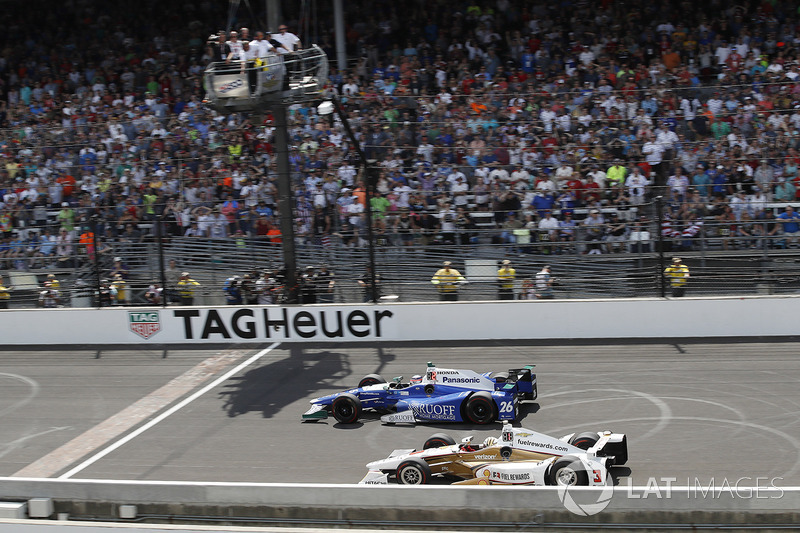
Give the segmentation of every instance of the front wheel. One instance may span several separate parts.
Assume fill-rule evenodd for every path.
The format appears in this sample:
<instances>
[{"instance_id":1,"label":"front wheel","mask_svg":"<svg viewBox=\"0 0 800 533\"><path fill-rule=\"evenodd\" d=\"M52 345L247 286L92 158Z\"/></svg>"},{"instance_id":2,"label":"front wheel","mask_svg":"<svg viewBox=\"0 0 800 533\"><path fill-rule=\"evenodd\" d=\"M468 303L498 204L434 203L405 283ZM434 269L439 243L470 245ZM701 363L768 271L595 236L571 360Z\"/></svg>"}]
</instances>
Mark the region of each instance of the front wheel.
<instances>
[{"instance_id":1,"label":"front wheel","mask_svg":"<svg viewBox=\"0 0 800 533\"><path fill-rule=\"evenodd\" d=\"M361 401L355 396L348 393L343 393L333 400L331 409L335 419L340 423L349 424L355 423L360 417L362 412Z\"/></svg>"},{"instance_id":2,"label":"front wheel","mask_svg":"<svg viewBox=\"0 0 800 533\"><path fill-rule=\"evenodd\" d=\"M422 460L415 458L410 458L400 463L396 471L396 477L399 484L408 485L420 485L429 483L432 475L431 470L428 464Z\"/></svg>"},{"instance_id":3,"label":"front wheel","mask_svg":"<svg viewBox=\"0 0 800 533\"><path fill-rule=\"evenodd\" d=\"M455 441L450 435L442 433L438 433L433 435L424 442L423 449L424 450L431 448L436 448L455 444Z\"/></svg>"},{"instance_id":4,"label":"front wheel","mask_svg":"<svg viewBox=\"0 0 800 533\"><path fill-rule=\"evenodd\" d=\"M550 469L548 477L548 484L559 486L584 486L588 485L588 475L583 465L579 459L573 456L565 456L554 462Z\"/></svg>"},{"instance_id":5,"label":"front wheel","mask_svg":"<svg viewBox=\"0 0 800 533\"><path fill-rule=\"evenodd\" d=\"M381 376L377 374L368 374L361 379L358 384L358 388L362 388L368 386L382 383L386 383L386 380Z\"/></svg>"},{"instance_id":6,"label":"front wheel","mask_svg":"<svg viewBox=\"0 0 800 533\"><path fill-rule=\"evenodd\" d=\"M479 392L472 395L467 401L464 408L466 418L469 422L480 425L488 424L494 421L497 416L497 409L491 395L485 392Z\"/></svg>"}]
</instances>

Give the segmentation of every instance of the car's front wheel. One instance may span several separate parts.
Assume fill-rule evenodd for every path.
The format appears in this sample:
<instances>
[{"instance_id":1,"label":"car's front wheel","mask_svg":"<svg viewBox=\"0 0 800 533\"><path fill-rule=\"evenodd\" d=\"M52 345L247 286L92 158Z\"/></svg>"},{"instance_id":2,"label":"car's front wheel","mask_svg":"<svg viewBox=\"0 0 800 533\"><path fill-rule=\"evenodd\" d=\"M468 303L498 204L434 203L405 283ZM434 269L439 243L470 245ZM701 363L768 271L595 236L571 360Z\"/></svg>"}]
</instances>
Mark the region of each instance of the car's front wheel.
<instances>
[{"instance_id":1,"label":"car's front wheel","mask_svg":"<svg viewBox=\"0 0 800 533\"><path fill-rule=\"evenodd\" d=\"M386 383L386 380L381 376L377 374L368 374L361 379L358 384L358 388L362 388L368 386L382 383Z\"/></svg>"},{"instance_id":2,"label":"car's front wheel","mask_svg":"<svg viewBox=\"0 0 800 533\"><path fill-rule=\"evenodd\" d=\"M398 466L396 472L396 477L399 484L408 485L419 485L429 483L432 474L429 466L425 461L415 458L409 458L402 462Z\"/></svg>"},{"instance_id":3,"label":"car's front wheel","mask_svg":"<svg viewBox=\"0 0 800 533\"><path fill-rule=\"evenodd\" d=\"M447 446L455 444L455 441L450 435L442 433L438 433L433 435L425 441L423 447L424 451L426 449Z\"/></svg>"},{"instance_id":4,"label":"car's front wheel","mask_svg":"<svg viewBox=\"0 0 800 533\"><path fill-rule=\"evenodd\" d=\"M348 393L343 393L334 399L332 403L331 410L334 417L339 423L350 424L355 423L360 417L362 412L361 401L355 396Z\"/></svg>"}]
</instances>

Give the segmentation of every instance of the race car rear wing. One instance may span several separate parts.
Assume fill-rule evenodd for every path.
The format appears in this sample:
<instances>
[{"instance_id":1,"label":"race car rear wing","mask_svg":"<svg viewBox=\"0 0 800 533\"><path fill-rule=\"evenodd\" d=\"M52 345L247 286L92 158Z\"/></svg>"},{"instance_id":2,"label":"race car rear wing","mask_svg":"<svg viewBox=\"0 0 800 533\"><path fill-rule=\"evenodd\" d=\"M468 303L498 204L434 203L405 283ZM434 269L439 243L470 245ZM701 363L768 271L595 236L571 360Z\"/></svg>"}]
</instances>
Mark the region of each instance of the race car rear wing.
<instances>
[{"instance_id":1,"label":"race car rear wing","mask_svg":"<svg viewBox=\"0 0 800 533\"><path fill-rule=\"evenodd\" d=\"M518 369L511 369L506 373L499 373L494 376L495 382L495 390L499 390L513 392L515 388L517 392L523 393L525 400L535 400L538 395L536 380L536 374L532 372L535 365L527 365Z\"/></svg>"}]
</instances>

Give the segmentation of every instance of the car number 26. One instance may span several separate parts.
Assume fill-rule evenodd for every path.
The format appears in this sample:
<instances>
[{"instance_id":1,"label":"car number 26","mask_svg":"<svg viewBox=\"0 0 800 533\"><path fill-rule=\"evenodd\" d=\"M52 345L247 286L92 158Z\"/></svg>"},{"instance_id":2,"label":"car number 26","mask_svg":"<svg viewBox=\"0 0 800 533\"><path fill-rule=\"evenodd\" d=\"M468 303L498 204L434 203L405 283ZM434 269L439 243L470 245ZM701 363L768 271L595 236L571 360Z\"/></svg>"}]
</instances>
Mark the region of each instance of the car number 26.
<instances>
[{"instance_id":1,"label":"car number 26","mask_svg":"<svg viewBox=\"0 0 800 533\"><path fill-rule=\"evenodd\" d=\"M514 402L510 401L502 401L504 402L500 402L499 412L502 413L510 413L514 411Z\"/></svg>"}]
</instances>

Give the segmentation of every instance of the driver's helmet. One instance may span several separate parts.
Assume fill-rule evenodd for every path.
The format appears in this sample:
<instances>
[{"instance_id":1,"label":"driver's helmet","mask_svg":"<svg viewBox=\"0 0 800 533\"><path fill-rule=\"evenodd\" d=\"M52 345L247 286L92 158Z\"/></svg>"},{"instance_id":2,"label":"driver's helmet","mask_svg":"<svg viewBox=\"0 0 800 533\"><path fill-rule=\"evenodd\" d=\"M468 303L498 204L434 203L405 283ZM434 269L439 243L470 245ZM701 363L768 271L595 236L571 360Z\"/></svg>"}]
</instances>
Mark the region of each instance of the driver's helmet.
<instances>
[{"instance_id":1,"label":"driver's helmet","mask_svg":"<svg viewBox=\"0 0 800 533\"><path fill-rule=\"evenodd\" d=\"M487 437L483 442L483 447L489 447L497 445L498 441L495 437Z\"/></svg>"},{"instance_id":2,"label":"driver's helmet","mask_svg":"<svg viewBox=\"0 0 800 533\"><path fill-rule=\"evenodd\" d=\"M415 385L413 384L418 384L422 383L423 379L423 375L415 375L410 378L410 384Z\"/></svg>"}]
</instances>

